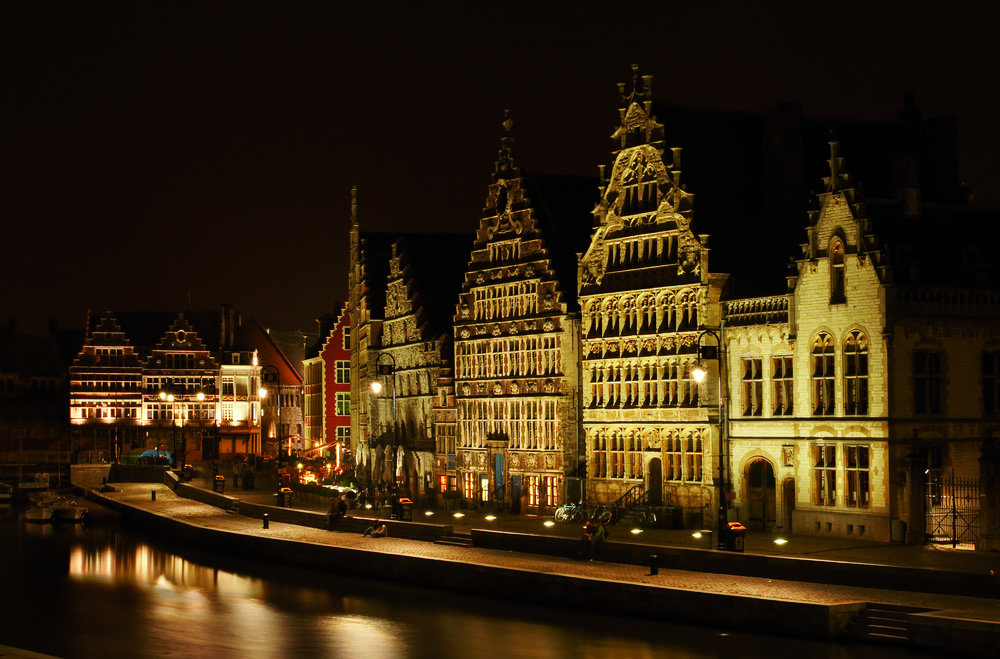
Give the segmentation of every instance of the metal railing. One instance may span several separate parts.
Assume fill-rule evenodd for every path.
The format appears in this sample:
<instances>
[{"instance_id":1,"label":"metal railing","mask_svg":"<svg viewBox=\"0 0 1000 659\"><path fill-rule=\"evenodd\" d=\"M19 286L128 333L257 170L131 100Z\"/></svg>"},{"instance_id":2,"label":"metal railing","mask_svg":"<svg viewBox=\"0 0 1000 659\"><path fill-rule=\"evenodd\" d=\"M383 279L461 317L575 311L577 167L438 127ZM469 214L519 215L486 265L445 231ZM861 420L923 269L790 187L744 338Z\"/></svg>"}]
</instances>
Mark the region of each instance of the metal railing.
<instances>
[{"instance_id":1,"label":"metal railing","mask_svg":"<svg viewBox=\"0 0 1000 659\"><path fill-rule=\"evenodd\" d=\"M973 549L979 545L981 532L980 489L979 479L956 477L953 471L950 475L929 478L926 487L926 532L929 542L944 544L951 544L953 548L963 547Z\"/></svg>"}]
</instances>

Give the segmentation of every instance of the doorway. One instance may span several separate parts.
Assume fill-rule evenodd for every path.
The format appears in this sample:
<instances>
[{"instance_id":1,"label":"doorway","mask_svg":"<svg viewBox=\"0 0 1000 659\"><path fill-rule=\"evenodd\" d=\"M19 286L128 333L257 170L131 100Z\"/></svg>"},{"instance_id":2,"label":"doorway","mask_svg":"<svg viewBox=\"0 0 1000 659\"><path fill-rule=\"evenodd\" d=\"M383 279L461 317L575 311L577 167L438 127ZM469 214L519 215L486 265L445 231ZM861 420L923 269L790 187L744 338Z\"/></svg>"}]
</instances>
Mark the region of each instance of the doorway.
<instances>
[{"instance_id":1,"label":"doorway","mask_svg":"<svg viewBox=\"0 0 1000 659\"><path fill-rule=\"evenodd\" d=\"M648 467L648 486L647 490L649 498L648 499L650 505L658 506L662 504L663 485L662 480L662 462L660 458L654 458L650 460Z\"/></svg>"},{"instance_id":2,"label":"doorway","mask_svg":"<svg viewBox=\"0 0 1000 659\"><path fill-rule=\"evenodd\" d=\"M788 533L793 533L793 515L795 508L795 483L794 479L786 479L783 483L783 500L784 522L784 531Z\"/></svg>"},{"instance_id":3,"label":"doorway","mask_svg":"<svg viewBox=\"0 0 1000 659\"><path fill-rule=\"evenodd\" d=\"M776 521L775 492L775 477L773 468L767 460L759 458L749 464L746 471L747 493L749 512L749 528L753 530L761 530L768 531L772 529Z\"/></svg>"}]
</instances>

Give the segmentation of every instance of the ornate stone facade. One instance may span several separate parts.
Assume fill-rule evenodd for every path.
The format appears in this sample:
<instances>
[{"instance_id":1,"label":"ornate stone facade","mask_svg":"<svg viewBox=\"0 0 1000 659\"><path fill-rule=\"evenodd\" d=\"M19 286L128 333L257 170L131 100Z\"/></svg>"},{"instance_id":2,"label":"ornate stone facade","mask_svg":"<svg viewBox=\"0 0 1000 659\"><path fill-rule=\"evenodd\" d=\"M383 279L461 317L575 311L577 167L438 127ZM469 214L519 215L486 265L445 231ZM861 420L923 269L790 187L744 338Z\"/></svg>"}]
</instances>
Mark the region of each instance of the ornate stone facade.
<instances>
[{"instance_id":1,"label":"ornate stone facade","mask_svg":"<svg viewBox=\"0 0 1000 659\"><path fill-rule=\"evenodd\" d=\"M698 343L704 328L718 328L720 290L725 278L708 272L708 236L695 236L691 230L693 198L681 185L681 149L673 148L669 164L663 159L663 127L652 114L651 76L634 76L629 94L621 84L620 126L612 136L614 162L609 177L601 167L600 201L594 212L597 227L590 246L579 262L579 298L582 311L583 415L590 499L611 503L630 491L654 505L675 506L699 513L713 504L713 476L717 468L717 419L710 420L708 405L719 384L697 385L691 374L698 357Z\"/></svg>"},{"instance_id":2,"label":"ornate stone facade","mask_svg":"<svg viewBox=\"0 0 1000 659\"><path fill-rule=\"evenodd\" d=\"M577 435L577 327L574 315L570 313L543 234L542 220L531 204L525 180L514 163L512 121L506 119L500 152L454 318L455 346L455 391L457 406L457 476L464 498L506 502L512 510L550 510L563 501L566 479L576 472L581 457Z\"/></svg>"}]
</instances>

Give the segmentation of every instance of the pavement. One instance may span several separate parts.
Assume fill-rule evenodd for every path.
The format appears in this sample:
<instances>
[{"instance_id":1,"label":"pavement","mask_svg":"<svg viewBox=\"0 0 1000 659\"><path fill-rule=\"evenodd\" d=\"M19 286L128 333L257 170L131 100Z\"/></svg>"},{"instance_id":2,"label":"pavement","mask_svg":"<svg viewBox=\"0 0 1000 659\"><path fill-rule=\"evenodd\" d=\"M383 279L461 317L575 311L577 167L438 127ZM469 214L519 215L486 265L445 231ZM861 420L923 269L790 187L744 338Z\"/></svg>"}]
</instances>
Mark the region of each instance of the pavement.
<instances>
[{"instance_id":1,"label":"pavement","mask_svg":"<svg viewBox=\"0 0 1000 659\"><path fill-rule=\"evenodd\" d=\"M648 566L588 561L474 547L453 546L393 537L375 539L354 533L330 531L271 521L267 530L262 528L261 520L228 513L222 509L180 497L165 485L144 483L114 484L120 491L105 495L126 504L203 527L251 535L428 558L636 584L644 584L709 593L777 599L832 605L858 601L924 608L948 613L948 617L1000 624L1000 599L854 587L659 568L657 575L651 575ZM797 535L787 536L787 544L775 545L776 534L748 531L745 552L834 561L931 568L985 574L1000 569L1000 555L889 543L879 543L839 538ZM451 525L458 532L481 528L572 537L580 537L580 524L543 525L550 517L500 515L488 521L487 512L467 511L459 518L452 511L414 509L414 520ZM698 541L689 530L648 529L634 536L624 523L611 527L611 540L669 547L698 547ZM246 502L269 504L275 502L272 490L262 489L226 493ZM292 508L326 511L326 505L293 500ZM349 510L349 516L374 517L365 511ZM191 484L209 489L209 482L195 480Z\"/></svg>"}]
</instances>

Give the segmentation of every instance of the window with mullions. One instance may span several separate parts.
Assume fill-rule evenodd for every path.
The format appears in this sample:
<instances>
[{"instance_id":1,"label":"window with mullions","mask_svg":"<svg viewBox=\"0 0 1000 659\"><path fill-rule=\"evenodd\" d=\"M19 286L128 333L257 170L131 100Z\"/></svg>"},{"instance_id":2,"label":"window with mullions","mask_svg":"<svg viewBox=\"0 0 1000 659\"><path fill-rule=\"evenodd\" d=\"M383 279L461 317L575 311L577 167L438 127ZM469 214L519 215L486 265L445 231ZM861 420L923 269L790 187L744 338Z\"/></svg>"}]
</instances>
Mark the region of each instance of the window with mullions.
<instances>
[{"instance_id":1,"label":"window with mullions","mask_svg":"<svg viewBox=\"0 0 1000 659\"><path fill-rule=\"evenodd\" d=\"M832 506L836 504L836 446L831 444L817 444L813 446L814 458L814 483L816 504Z\"/></svg>"},{"instance_id":2,"label":"window with mullions","mask_svg":"<svg viewBox=\"0 0 1000 659\"><path fill-rule=\"evenodd\" d=\"M788 356L772 358L773 408L774 416L790 415L793 413L793 380L792 357Z\"/></svg>"},{"instance_id":3,"label":"window with mullions","mask_svg":"<svg viewBox=\"0 0 1000 659\"><path fill-rule=\"evenodd\" d=\"M350 364L349 360L336 360L336 383L350 383Z\"/></svg>"},{"instance_id":4,"label":"window with mullions","mask_svg":"<svg viewBox=\"0 0 1000 659\"><path fill-rule=\"evenodd\" d=\"M820 333L815 339L812 352L813 414L819 416L834 415L835 370L835 348L833 338L828 333Z\"/></svg>"},{"instance_id":5,"label":"window with mullions","mask_svg":"<svg viewBox=\"0 0 1000 659\"><path fill-rule=\"evenodd\" d=\"M844 269L845 261L845 250L843 242L839 238L833 240L830 247L830 272L831 278L830 289L831 295L830 300L831 304L841 304L846 302L845 289L845 273Z\"/></svg>"},{"instance_id":6,"label":"window with mullions","mask_svg":"<svg viewBox=\"0 0 1000 659\"><path fill-rule=\"evenodd\" d=\"M863 332L856 330L850 333L845 342L843 351L844 365L844 400L845 414L852 415L868 415L868 341L866 336Z\"/></svg>"},{"instance_id":7,"label":"window with mullions","mask_svg":"<svg viewBox=\"0 0 1000 659\"><path fill-rule=\"evenodd\" d=\"M914 410L916 414L931 415L942 414L942 363L941 352L934 350L919 350L914 352L913 358L914 384Z\"/></svg>"},{"instance_id":8,"label":"window with mullions","mask_svg":"<svg viewBox=\"0 0 1000 659\"><path fill-rule=\"evenodd\" d=\"M869 504L870 483L869 478L869 446L845 446L845 469L846 481L845 504L852 507L867 508Z\"/></svg>"},{"instance_id":9,"label":"window with mullions","mask_svg":"<svg viewBox=\"0 0 1000 659\"><path fill-rule=\"evenodd\" d=\"M988 415L1000 415L1000 351L991 351L983 354L982 363L982 380L983 412Z\"/></svg>"},{"instance_id":10,"label":"window with mullions","mask_svg":"<svg viewBox=\"0 0 1000 659\"><path fill-rule=\"evenodd\" d=\"M350 416L350 394L345 392L338 392L336 395L336 416Z\"/></svg>"},{"instance_id":11,"label":"window with mullions","mask_svg":"<svg viewBox=\"0 0 1000 659\"><path fill-rule=\"evenodd\" d=\"M763 384L762 373L762 358L743 358L742 362L743 378L743 416L760 416L762 412L762 388Z\"/></svg>"}]
</instances>

